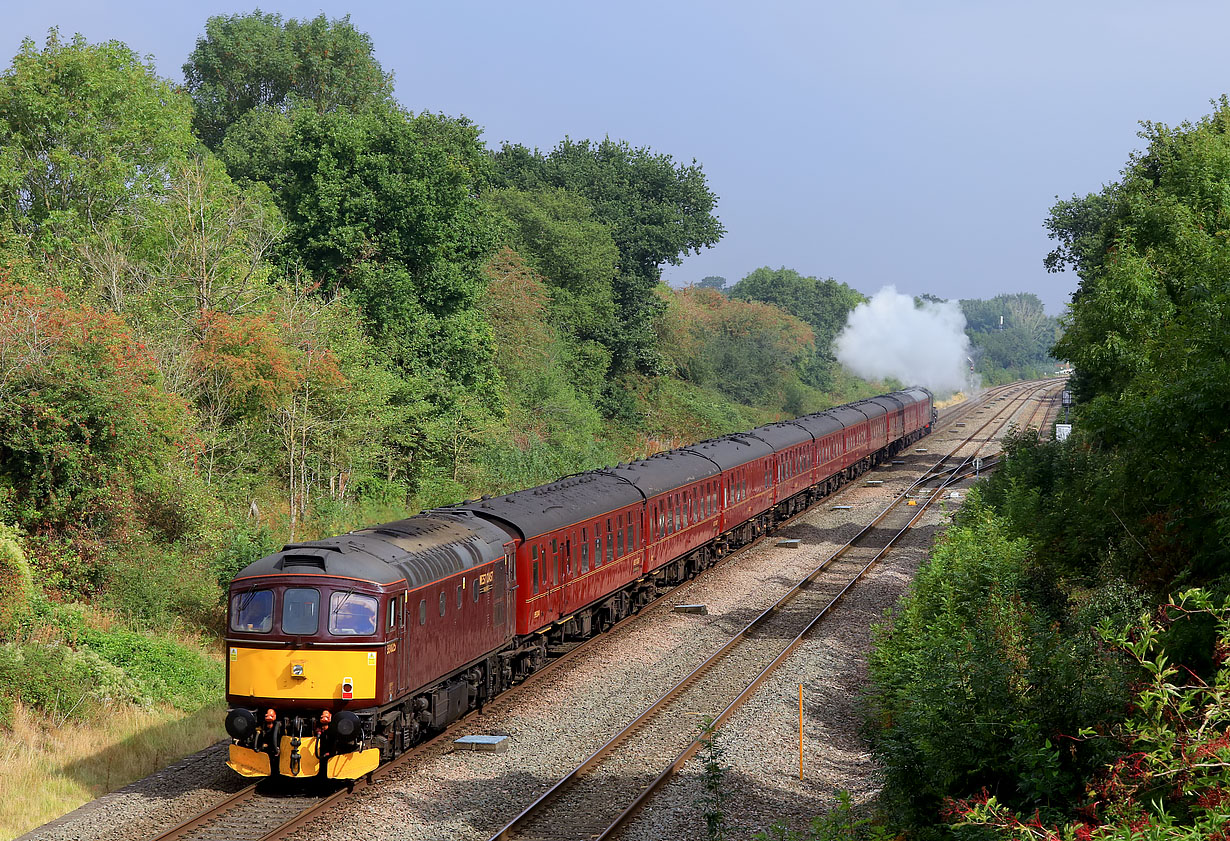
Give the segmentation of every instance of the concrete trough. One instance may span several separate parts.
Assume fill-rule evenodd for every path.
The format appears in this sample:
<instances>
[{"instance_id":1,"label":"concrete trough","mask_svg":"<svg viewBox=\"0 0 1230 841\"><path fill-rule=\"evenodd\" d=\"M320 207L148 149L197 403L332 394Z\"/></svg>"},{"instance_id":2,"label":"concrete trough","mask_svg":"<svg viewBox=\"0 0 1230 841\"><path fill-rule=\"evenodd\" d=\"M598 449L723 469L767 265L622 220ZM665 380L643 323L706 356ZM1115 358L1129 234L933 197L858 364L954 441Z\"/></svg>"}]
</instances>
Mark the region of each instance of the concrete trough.
<instances>
[{"instance_id":1,"label":"concrete trough","mask_svg":"<svg viewBox=\"0 0 1230 841\"><path fill-rule=\"evenodd\" d=\"M831 510L851 510L853 506L847 505L835 505L831 507Z\"/></svg>"},{"instance_id":2,"label":"concrete trough","mask_svg":"<svg viewBox=\"0 0 1230 841\"><path fill-rule=\"evenodd\" d=\"M869 486L879 486L883 484L885 480L874 479L872 480L868 480L864 483Z\"/></svg>"},{"instance_id":3,"label":"concrete trough","mask_svg":"<svg viewBox=\"0 0 1230 841\"><path fill-rule=\"evenodd\" d=\"M703 604L675 604L672 609L673 612L680 613L702 615L708 615L707 605Z\"/></svg>"},{"instance_id":4,"label":"concrete trough","mask_svg":"<svg viewBox=\"0 0 1230 841\"><path fill-rule=\"evenodd\" d=\"M796 549L800 547L801 543L801 539L794 539L784 538L779 540L775 543L777 547L791 548Z\"/></svg>"}]
</instances>

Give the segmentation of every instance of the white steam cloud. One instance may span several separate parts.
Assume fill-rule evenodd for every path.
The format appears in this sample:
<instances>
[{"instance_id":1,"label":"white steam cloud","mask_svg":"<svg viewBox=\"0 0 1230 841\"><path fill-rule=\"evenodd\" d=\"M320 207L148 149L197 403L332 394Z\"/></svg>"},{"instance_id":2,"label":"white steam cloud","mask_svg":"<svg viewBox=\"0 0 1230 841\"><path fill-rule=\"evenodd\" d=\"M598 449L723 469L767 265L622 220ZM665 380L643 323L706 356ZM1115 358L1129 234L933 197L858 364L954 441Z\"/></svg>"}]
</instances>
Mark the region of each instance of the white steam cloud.
<instances>
[{"instance_id":1,"label":"white steam cloud","mask_svg":"<svg viewBox=\"0 0 1230 841\"><path fill-rule=\"evenodd\" d=\"M887 286L875 294L869 302L857 306L849 315L846 326L834 341L834 353L839 362L855 375L868 379L894 378L906 385L923 385L941 397L962 390L976 390L968 359L970 355L969 341L964 331L966 320L957 302L926 303L916 308L913 297L898 293L894 286Z\"/></svg>"}]
</instances>

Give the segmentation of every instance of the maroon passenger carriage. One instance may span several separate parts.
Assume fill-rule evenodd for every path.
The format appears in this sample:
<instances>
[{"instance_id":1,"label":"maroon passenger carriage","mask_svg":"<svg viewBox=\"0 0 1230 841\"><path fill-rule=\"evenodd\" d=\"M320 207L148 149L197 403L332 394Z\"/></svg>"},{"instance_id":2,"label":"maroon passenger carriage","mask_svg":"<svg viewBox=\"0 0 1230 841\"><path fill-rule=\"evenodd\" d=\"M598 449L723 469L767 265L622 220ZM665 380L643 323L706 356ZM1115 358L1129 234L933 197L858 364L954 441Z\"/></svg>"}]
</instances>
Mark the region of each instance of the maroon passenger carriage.
<instances>
[{"instance_id":1,"label":"maroon passenger carriage","mask_svg":"<svg viewBox=\"0 0 1230 841\"><path fill-rule=\"evenodd\" d=\"M227 643L227 730L232 739L229 765L246 776L355 778L523 678L545 662L553 645L588 636L636 611L665 587L690 577L929 432L935 416L930 392L913 388L651 456L647 459L568 477L540 487L425 512L418 516L284 549L243 569L232 583Z\"/></svg>"}]
</instances>

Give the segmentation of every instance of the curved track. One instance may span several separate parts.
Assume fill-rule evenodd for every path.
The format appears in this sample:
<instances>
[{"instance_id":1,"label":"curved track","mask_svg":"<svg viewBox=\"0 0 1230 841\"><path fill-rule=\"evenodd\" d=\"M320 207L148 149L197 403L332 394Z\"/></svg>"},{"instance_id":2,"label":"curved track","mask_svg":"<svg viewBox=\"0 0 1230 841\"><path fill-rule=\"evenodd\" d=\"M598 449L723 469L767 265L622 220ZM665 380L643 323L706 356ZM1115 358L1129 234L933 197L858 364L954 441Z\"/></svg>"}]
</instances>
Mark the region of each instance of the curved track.
<instances>
[{"instance_id":1,"label":"curved track","mask_svg":"<svg viewBox=\"0 0 1230 841\"><path fill-rule=\"evenodd\" d=\"M1049 381L1034 387L994 396L990 402L1008 401L894 500L859 533L734 636L712 656L671 688L608 742L560 780L494 836L491 841L519 838L546 841L569 841L580 838L603 840L610 838L699 747L698 716L720 725L795 649L830 610L921 516L938 492L970 474L969 463L1040 394L1057 387ZM1036 404L1025 426L1030 426L1039 409ZM991 425L996 429L980 438ZM731 685L742 687L732 693Z\"/></svg>"},{"instance_id":2,"label":"curved track","mask_svg":"<svg viewBox=\"0 0 1230 841\"><path fill-rule=\"evenodd\" d=\"M706 713L721 722L796 645L818 618L857 580L857 575L836 593L813 582L823 570L833 573L824 580L851 573L863 562L862 572L875 561L859 562L849 543L711 658L624 730L494 837L606 838L694 752L698 707L690 709L683 726L658 724L650 726L653 719L672 720L655 713L692 685ZM207 810L156 836L155 841L272 841L286 836L386 773L448 737L476 713L471 713L358 782L329 788L278 788L268 780L245 788ZM545 834L517 829L543 810L539 804L554 801L582 778L592 778L560 802L592 803L595 798L616 808L616 821L597 826L604 819L586 806L579 808L585 824ZM997 402L1008 401L1009 406L1027 402L1023 392L1054 388L1055 383L1047 380L1040 386L1017 384L990 389L975 399L941 411L936 428L962 422L961 418L978 417ZM670 760L665 772L637 771L628 766L627 751L612 757L606 766L639 783L617 790L601 775L589 774L620 742L640 731L654 749L634 759L637 767L655 769ZM513 701L520 689L529 686L588 648L599 636L573 646L487 705L487 709ZM969 475L943 466L951 454L935 464L924 478L919 480L865 529L863 534L886 531L880 522L927 481ZM702 679L707 674L725 674L730 681L729 668L749 676L750 685L735 701L725 700ZM967 442L998 418L1002 410L983 423ZM910 508L913 522L927 505ZM830 503L845 487L816 504ZM711 669L717 658L725 659L720 670ZM715 566L741 554L745 546Z\"/></svg>"}]
</instances>

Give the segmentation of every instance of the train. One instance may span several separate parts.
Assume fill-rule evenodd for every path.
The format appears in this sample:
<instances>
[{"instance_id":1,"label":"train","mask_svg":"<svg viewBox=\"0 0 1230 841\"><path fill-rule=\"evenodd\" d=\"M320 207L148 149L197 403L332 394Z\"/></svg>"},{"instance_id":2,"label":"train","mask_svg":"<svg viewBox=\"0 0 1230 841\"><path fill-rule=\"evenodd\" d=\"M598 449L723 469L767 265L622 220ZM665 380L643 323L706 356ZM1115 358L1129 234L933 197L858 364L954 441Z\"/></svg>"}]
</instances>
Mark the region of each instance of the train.
<instances>
[{"instance_id":1,"label":"train","mask_svg":"<svg viewBox=\"0 0 1230 841\"><path fill-rule=\"evenodd\" d=\"M835 489L930 433L937 416L930 391L913 387L656 454L645 459L573 475L542 486L468 501L321 540L290 544L240 570L229 586L226 636L227 765L244 777L357 779L543 667L550 655L635 613L667 588L677 585L804 510Z\"/></svg>"}]
</instances>

